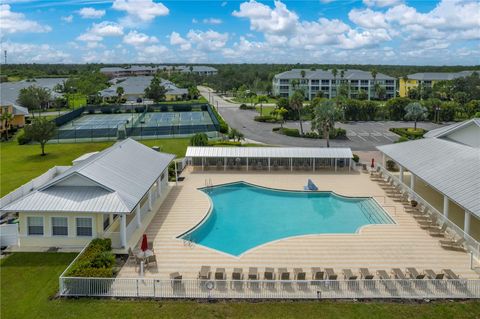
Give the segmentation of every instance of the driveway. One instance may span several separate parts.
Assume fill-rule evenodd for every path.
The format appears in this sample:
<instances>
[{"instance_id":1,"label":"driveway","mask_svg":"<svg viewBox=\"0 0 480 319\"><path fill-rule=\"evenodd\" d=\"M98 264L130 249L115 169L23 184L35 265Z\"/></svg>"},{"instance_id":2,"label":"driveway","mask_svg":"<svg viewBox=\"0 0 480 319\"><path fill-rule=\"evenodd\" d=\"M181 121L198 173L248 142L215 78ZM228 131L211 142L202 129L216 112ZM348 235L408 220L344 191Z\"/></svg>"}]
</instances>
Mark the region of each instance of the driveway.
<instances>
[{"instance_id":1,"label":"driveway","mask_svg":"<svg viewBox=\"0 0 480 319\"><path fill-rule=\"evenodd\" d=\"M210 88L202 87L198 87L201 93L213 106L218 107L218 111L231 127L238 129L245 135L245 138L253 141L272 145L285 146L325 147L327 142L323 139L314 139L291 137L272 132L272 128L280 126L279 124L263 123L257 122L253 120L258 113L253 110L239 110L239 104L232 103L224 100L213 92ZM389 131L389 128L396 127L413 127L413 122L400 121L402 122L386 121L379 122L373 121L371 122L358 122L336 123L336 127L340 127L347 130L347 139L341 140L330 140L330 146L335 147L349 147L353 150L368 151L375 151L377 146L386 144L390 144L397 140L399 136ZM429 130L443 126L441 125L427 122L420 122L417 126ZM286 122L285 127L301 129L298 122ZM303 127L305 132L310 131L310 122L304 122Z\"/></svg>"}]
</instances>

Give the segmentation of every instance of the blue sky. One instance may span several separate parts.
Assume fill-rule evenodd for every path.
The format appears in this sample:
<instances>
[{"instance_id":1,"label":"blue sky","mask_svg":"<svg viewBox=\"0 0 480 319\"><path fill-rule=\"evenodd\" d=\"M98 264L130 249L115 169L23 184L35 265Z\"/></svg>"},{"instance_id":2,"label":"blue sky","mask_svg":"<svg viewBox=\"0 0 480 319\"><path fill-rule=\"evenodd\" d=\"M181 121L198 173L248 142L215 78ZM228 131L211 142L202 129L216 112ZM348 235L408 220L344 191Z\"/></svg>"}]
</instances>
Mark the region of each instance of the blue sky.
<instances>
[{"instance_id":1,"label":"blue sky","mask_svg":"<svg viewBox=\"0 0 480 319\"><path fill-rule=\"evenodd\" d=\"M115 63L333 63L390 64L466 65L480 64L480 1L466 0L413 1L405 0L322 0L300 1L209 1L99 0L2 0L0 7L1 50L7 50L9 63L54 63L61 62L90 63L94 62Z\"/></svg>"}]
</instances>

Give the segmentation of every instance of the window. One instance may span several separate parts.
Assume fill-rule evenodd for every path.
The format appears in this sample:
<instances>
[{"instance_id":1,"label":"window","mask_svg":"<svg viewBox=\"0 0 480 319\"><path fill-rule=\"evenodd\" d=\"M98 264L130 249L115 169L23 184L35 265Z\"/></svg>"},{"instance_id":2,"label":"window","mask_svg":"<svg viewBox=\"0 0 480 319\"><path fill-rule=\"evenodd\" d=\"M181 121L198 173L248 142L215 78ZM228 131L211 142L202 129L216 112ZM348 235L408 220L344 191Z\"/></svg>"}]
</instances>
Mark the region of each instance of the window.
<instances>
[{"instance_id":1,"label":"window","mask_svg":"<svg viewBox=\"0 0 480 319\"><path fill-rule=\"evenodd\" d=\"M28 230L28 235L44 235L44 228L43 221L43 217L29 217L27 218Z\"/></svg>"},{"instance_id":2,"label":"window","mask_svg":"<svg viewBox=\"0 0 480 319\"><path fill-rule=\"evenodd\" d=\"M92 236L92 219L90 218L76 218L76 230L77 236Z\"/></svg>"},{"instance_id":3,"label":"window","mask_svg":"<svg viewBox=\"0 0 480 319\"><path fill-rule=\"evenodd\" d=\"M52 217L52 236L68 236L68 221L67 217Z\"/></svg>"}]
</instances>

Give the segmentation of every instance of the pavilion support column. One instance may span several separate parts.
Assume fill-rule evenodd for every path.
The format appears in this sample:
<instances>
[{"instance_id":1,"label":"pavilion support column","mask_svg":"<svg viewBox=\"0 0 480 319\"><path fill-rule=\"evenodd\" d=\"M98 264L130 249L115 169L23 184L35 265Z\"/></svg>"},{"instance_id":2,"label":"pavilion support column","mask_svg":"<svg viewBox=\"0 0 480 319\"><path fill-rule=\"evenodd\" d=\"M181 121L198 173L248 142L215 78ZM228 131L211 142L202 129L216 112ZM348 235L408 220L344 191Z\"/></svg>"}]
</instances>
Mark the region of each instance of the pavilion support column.
<instances>
[{"instance_id":1,"label":"pavilion support column","mask_svg":"<svg viewBox=\"0 0 480 319\"><path fill-rule=\"evenodd\" d=\"M471 214L467 211L465 211L464 222L464 232L467 234L471 233L470 232L470 228Z\"/></svg>"},{"instance_id":2,"label":"pavilion support column","mask_svg":"<svg viewBox=\"0 0 480 319\"><path fill-rule=\"evenodd\" d=\"M399 170L400 168L399 175L399 179L402 184L404 180L404 169L402 165L399 165Z\"/></svg>"},{"instance_id":3,"label":"pavilion support column","mask_svg":"<svg viewBox=\"0 0 480 319\"><path fill-rule=\"evenodd\" d=\"M386 158L384 153L382 153L382 165L385 169L386 165Z\"/></svg>"},{"instance_id":4,"label":"pavilion support column","mask_svg":"<svg viewBox=\"0 0 480 319\"><path fill-rule=\"evenodd\" d=\"M313 162L312 168L313 166L313 172L315 172L315 163L316 159L314 158L312 158L312 164Z\"/></svg>"},{"instance_id":5,"label":"pavilion support column","mask_svg":"<svg viewBox=\"0 0 480 319\"><path fill-rule=\"evenodd\" d=\"M204 171L204 157L201 158L202 171Z\"/></svg>"},{"instance_id":6,"label":"pavilion support column","mask_svg":"<svg viewBox=\"0 0 480 319\"><path fill-rule=\"evenodd\" d=\"M414 191L415 183L415 175L411 172L410 187L412 191Z\"/></svg>"},{"instance_id":7,"label":"pavilion support column","mask_svg":"<svg viewBox=\"0 0 480 319\"><path fill-rule=\"evenodd\" d=\"M293 170L293 161L291 157L290 159L290 166L292 172Z\"/></svg>"},{"instance_id":8,"label":"pavilion support column","mask_svg":"<svg viewBox=\"0 0 480 319\"><path fill-rule=\"evenodd\" d=\"M246 158L246 170L248 171L249 162L249 158L247 156Z\"/></svg>"},{"instance_id":9,"label":"pavilion support column","mask_svg":"<svg viewBox=\"0 0 480 319\"><path fill-rule=\"evenodd\" d=\"M124 214L120 215L120 237L121 245L124 249L125 248L127 247L126 228L126 216L127 215Z\"/></svg>"},{"instance_id":10,"label":"pavilion support column","mask_svg":"<svg viewBox=\"0 0 480 319\"><path fill-rule=\"evenodd\" d=\"M177 161L174 160L175 170L175 184L177 187L178 183L178 172L177 165Z\"/></svg>"},{"instance_id":11,"label":"pavilion support column","mask_svg":"<svg viewBox=\"0 0 480 319\"><path fill-rule=\"evenodd\" d=\"M270 156L268 159L268 170L270 173L271 169L271 165L269 164L271 164L270 160Z\"/></svg>"},{"instance_id":12,"label":"pavilion support column","mask_svg":"<svg viewBox=\"0 0 480 319\"><path fill-rule=\"evenodd\" d=\"M159 198L161 195L161 178L160 176L157 180L157 194Z\"/></svg>"},{"instance_id":13,"label":"pavilion support column","mask_svg":"<svg viewBox=\"0 0 480 319\"><path fill-rule=\"evenodd\" d=\"M443 202L443 212L444 216L448 219L449 215L449 201L448 197L444 195Z\"/></svg>"},{"instance_id":14,"label":"pavilion support column","mask_svg":"<svg viewBox=\"0 0 480 319\"><path fill-rule=\"evenodd\" d=\"M337 170L337 160L335 157L334 159L335 173Z\"/></svg>"},{"instance_id":15,"label":"pavilion support column","mask_svg":"<svg viewBox=\"0 0 480 319\"><path fill-rule=\"evenodd\" d=\"M136 210L135 208L135 213L136 217L137 227L140 228L142 224L141 222L140 205L137 205Z\"/></svg>"},{"instance_id":16,"label":"pavilion support column","mask_svg":"<svg viewBox=\"0 0 480 319\"><path fill-rule=\"evenodd\" d=\"M349 157L348 162L348 167L350 173L351 171L352 161Z\"/></svg>"},{"instance_id":17,"label":"pavilion support column","mask_svg":"<svg viewBox=\"0 0 480 319\"><path fill-rule=\"evenodd\" d=\"M148 201L147 199L148 205L148 210L151 211L152 209L152 198L151 189L149 189L148 194Z\"/></svg>"},{"instance_id":18,"label":"pavilion support column","mask_svg":"<svg viewBox=\"0 0 480 319\"><path fill-rule=\"evenodd\" d=\"M225 156L224 161L224 171L226 171L227 165L227 159Z\"/></svg>"}]
</instances>

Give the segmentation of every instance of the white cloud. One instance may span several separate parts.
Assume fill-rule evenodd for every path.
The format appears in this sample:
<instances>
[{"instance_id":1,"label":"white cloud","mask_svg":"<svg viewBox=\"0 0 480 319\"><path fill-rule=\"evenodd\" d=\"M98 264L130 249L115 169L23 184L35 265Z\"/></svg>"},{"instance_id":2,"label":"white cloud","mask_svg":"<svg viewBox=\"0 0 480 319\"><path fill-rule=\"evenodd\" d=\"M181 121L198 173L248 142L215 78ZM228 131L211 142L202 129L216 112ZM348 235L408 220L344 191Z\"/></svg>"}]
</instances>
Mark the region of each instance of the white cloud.
<instances>
[{"instance_id":1,"label":"white cloud","mask_svg":"<svg viewBox=\"0 0 480 319\"><path fill-rule=\"evenodd\" d=\"M28 20L23 13L12 12L10 5L6 4L0 4L0 33L4 35L5 34L10 34L24 32L30 32L37 33L50 32L52 29L49 25L42 25L37 22L32 20Z\"/></svg>"},{"instance_id":2,"label":"white cloud","mask_svg":"<svg viewBox=\"0 0 480 319\"><path fill-rule=\"evenodd\" d=\"M373 6L380 7L388 7L397 5L403 3L403 0L363 0L363 3L368 6L371 7L375 7Z\"/></svg>"},{"instance_id":3,"label":"white cloud","mask_svg":"<svg viewBox=\"0 0 480 319\"><path fill-rule=\"evenodd\" d=\"M222 7L224 7L229 3L227 1L223 1L221 4Z\"/></svg>"},{"instance_id":4,"label":"white cloud","mask_svg":"<svg viewBox=\"0 0 480 319\"><path fill-rule=\"evenodd\" d=\"M169 54L170 52L168 48L162 45L153 45L142 48L141 50L137 50L137 60L140 62L150 62L148 63L155 62L165 62L170 55Z\"/></svg>"},{"instance_id":5,"label":"white cloud","mask_svg":"<svg viewBox=\"0 0 480 319\"><path fill-rule=\"evenodd\" d=\"M359 26L365 28L388 28L388 24L386 21L385 16L382 12L377 12L367 8L368 9L362 10L354 9L349 12L348 16L350 20Z\"/></svg>"},{"instance_id":6,"label":"white cloud","mask_svg":"<svg viewBox=\"0 0 480 319\"><path fill-rule=\"evenodd\" d=\"M203 19L203 23L205 24L216 25L222 24L223 21L221 19L215 18L209 18L207 19Z\"/></svg>"},{"instance_id":7,"label":"white cloud","mask_svg":"<svg viewBox=\"0 0 480 319\"><path fill-rule=\"evenodd\" d=\"M70 55L66 53L61 50L54 48L47 44L39 44L19 43L7 41L0 43L1 51L8 50L8 55L9 63L66 63L70 62Z\"/></svg>"},{"instance_id":8,"label":"white cloud","mask_svg":"<svg viewBox=\"0 0 480 319\"><path fill-rule=\"evenodd\" d=\"M61 20L67 23L72 23L73 21L73 15L68 15L70 16L65 16L61 17Z\"/></svg>"},{"instance_id":9,"label":"white cloud","mask_svg":"<svg viewBox=\"0 0 480 319\"><path fill-rule=\"evenodd\" d=\"M191 49L191 45L189 41L184 38L182 38L180 34L176 32L172 32L170 36L170 44L175 46L179 46L182 51L190 50Z\"/></svg>"},{"instance_id":10,"label":"white cloud","mask_svg":"<svg viewBox=\"0 0 480 319\"><path fill-rule=\"evenodd\" d=\"M98 19L104 16L106 12L104 11L106 10L98 10L92 7L84 7L78 11L78 13L82 18L87 19Z\"/></svg>"},{"instance_id":11,"label":"white cloud","mask_svg":"<svg viewBox=\"0 0 480 319\"><path fill-rule=\"evenodd\" d=\"M143 33L140 33L134 30L132 31L131 31L123 37L123 43L131 45L136 47L158 42L157 38L153 36L149 36Z\"/></svg>"},{"instance_id":12,"label":"white cloud","mask_svg":"<svg viewBox=\"0 0 480 319\"><path fill-rule=\"evenodd\" d=\"M250 19L250 29L256 31L268 33L284 34L294 32L299 19L297 14L288 10L285 4L279 1L274 1L274 7L273 9L266 5L255 1L256 0L251 0L248 2L244 2L240 4L240 10L232 12L233 16Z\"/></svg>"},{"instance_id":13,"label":"white cloud","mask_svg":"<svg viewBox=\"0 0 480 319\"><path fill-rule=\"evenodd\" d=\"M192 22L193 24L197 24L198 22L198 20L194 18L193 17Z\"/></svg>"},{"instance_id":14,"label":"white cloud","mask_svg":"<svg viewBox=\"0 0 480 319\"><path fill-rule=\"evenodd\" d=\"M190 43L196 46L196 48L202 51L215 51L223 48L226 44L228 40L228 33L220 33L212 30L204 31L194 30L190 30L187 34L187 38L189 39Z\"/></svg>"},{"instance_id":15,"label":"white cloud","mask_svg":"<svg viewBox=\"0 0 480 319\"><path fill-rule=\"evenodd\" d=\"M118 24L114 22L104 21L100 23L93 23L92 27L84 33L77 37L77 40L85 42L89 42L90 47L94 47L97 46L91 42L98 42L102 41L104 37L118 37L123 35L123 27Z\"/></svg>"},{"instance_id":16,"label":"white cloud","mask_svg":"<svg viewBox=\"0 0 480 319\"><path fill-rule=\"evenodd\" d=\"M169 9L162 3L157 3L151 0L114 0L112 7L113 9L121 11L125 11L127 15L122 21L123 24L131 26L150 22L154 19L159 16L165 16L169 14Z\"/></svg>"}]
</instances>

